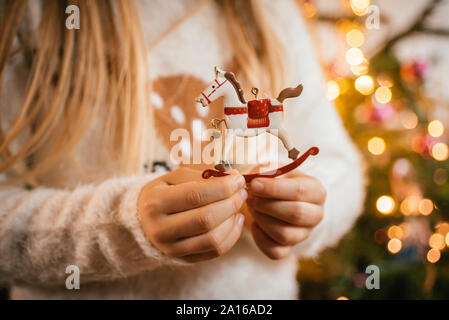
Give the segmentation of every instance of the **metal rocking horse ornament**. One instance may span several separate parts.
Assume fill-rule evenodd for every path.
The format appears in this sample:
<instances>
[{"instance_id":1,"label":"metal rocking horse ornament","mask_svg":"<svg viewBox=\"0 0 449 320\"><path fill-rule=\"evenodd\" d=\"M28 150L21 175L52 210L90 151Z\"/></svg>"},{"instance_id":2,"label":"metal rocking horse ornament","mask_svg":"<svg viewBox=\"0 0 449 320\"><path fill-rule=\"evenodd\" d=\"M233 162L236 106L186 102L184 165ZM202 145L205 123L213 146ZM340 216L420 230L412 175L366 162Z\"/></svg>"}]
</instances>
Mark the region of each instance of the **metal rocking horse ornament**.
<instances>
[{"instance_id":1,"label":"metal rocking horse ornament","mask_svg":"<svg viewBox=\"0 0 449 320\"><path fill-rule=\"evenodd\" d=\"M307 159L308 156L318 154L319 150L317 147L312 147L298 158L299 152L294 146L288 132L283 125L283 104L284 99L299 97L303 89L301 84L294 88L287 88L282 90L276 99L257 99L258 89L253 87L252 93L255 95L256 99L246 102L240 85L232 72L224 72L215 66L215 80L201 94L196 101L199 104L203 107L207 107L213 101L220 97L224 97L224 109L225 119L213 119L212 124L217 130L219 123L224 122L227 128L225 136L225 140L221 156L221 162L215 166L215 170L207 170L203 172L203 177L208 178L211 176L220 176L227 175L226 170L231 168L230 164L226 161L226 157L230 150L236 136L247 137L253 137L265 132L269 133L278 137L281 141L288 152L288 157L294 161L282 167L268 172L256 174L248 174L244 175L247 182L258 176L269 177L275 177L286 173L294 169Z\"/></svg>"}]
</instances>

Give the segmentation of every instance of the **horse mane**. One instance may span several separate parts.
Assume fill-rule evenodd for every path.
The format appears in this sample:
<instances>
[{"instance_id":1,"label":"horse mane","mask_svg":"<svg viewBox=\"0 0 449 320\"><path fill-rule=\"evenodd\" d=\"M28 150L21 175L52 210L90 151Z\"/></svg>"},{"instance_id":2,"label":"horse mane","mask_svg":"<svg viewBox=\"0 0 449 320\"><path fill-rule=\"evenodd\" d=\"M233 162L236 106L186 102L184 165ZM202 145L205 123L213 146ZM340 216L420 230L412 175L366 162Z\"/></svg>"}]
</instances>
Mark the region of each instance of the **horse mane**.
<instances>
[{"instance_id":1,"label":"horse mane","mask_svg":"<svg viewBox=\"0 0 449 320\"><path fill-rule=\"evenodd\" d=\"M246 101L243 94L243 91L240 84L237 80L233 72L226 72L224 76L225 76L226 79L230 81L236 91L237 94L239 99L242 104L246 104Z\"/></svg>"},{"instance_id":2,"label":"horse mane","mask_svg":"<svg viewBox=\"0 0 449 320\"><path fill-rule=\"evenodd\" d=\"M280 92L278 97L277 100L282 103L285 99L290 98L298 97L302 92L303 88L302 84L300 84L295 88L286 88L284 89Z\"/></svg>"}]
</instances>

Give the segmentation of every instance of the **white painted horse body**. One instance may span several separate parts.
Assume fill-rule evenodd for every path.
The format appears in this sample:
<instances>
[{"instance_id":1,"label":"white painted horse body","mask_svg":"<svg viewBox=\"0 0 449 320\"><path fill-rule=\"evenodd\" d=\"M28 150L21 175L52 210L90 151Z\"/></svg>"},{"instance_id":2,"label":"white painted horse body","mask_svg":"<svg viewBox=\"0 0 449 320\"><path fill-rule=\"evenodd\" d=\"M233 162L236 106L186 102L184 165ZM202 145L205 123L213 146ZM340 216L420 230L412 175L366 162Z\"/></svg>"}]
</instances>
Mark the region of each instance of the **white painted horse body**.
<instances>
[{"instance_id":1,"label":"white painted horse body","mask_svg":"<svg viewBox=\"0 0 449 320\"><path fill-rule=\"evenodd\" d=\"M276 136L281 140L284 146L289 151L289 158L295 160L300 152L293 146L292 140L283 125L283 111L270 111L268 115L270 123L266 126L254 128L247 128L249 114L241 109L242 107L247 109L248 105L243 97L243 92L239 84L232 73L223 71L215 67L215 81L205 89L197 100L204 108L218 98L223 96L225 110L230 111L225 116L225 120L228 128L225 135L225 140L221 157L222 161L216 168L221 171L226 170L226 157L230 150L236 136L247 137L252 137L267 132ZM284 99L300 96L302 89L302 84L295 88L289 88L282 90L277 99L269 99L272 107L281 106Z\"/></svg>"}]
</instances>

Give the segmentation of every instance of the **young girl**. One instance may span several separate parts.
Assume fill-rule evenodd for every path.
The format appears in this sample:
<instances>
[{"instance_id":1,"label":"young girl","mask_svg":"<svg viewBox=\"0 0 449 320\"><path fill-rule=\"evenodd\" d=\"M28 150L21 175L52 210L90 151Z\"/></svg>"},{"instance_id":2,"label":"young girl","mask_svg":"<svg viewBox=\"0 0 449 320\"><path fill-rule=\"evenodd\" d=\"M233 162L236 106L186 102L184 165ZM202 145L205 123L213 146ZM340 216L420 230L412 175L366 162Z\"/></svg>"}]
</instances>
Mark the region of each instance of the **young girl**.
<instances>
[{"instance_id":1,"label":"young girl","mask_svg":"<svg viewBox=\"0 0 449 320\"><path fill-rule=\"evenodd\" d=\"M193 299L293 299L298 297L296 278L298 257L314 257L324 248L335 244L352 225L362 208L363 186L359 157L343 128L333 106L324 96L322 75L305 25L295 1L188 0L184 1L148 0L15 1L0 2L0 170L2 185L0 192L0 282L9 283L12 299L82 298ZM293 173L274 179L255 179L247 186L239 172L222 178L202 179L200 170L170 163L170 132L178 127L194 132L200 123L207 127L211 118L223 116L220 105L200 110L195 108L195 97L213 78L213 65L235 72L242 83L258 87L274 96L284 87L304 83L303 95L285 104L285 123L296 147L302 152L314 144L320 147L321 153ZM79 290L65 284L73 270L79 270ZM79 30L74 22L77 7L79 11Z\"/></svg>"}]
</instances>

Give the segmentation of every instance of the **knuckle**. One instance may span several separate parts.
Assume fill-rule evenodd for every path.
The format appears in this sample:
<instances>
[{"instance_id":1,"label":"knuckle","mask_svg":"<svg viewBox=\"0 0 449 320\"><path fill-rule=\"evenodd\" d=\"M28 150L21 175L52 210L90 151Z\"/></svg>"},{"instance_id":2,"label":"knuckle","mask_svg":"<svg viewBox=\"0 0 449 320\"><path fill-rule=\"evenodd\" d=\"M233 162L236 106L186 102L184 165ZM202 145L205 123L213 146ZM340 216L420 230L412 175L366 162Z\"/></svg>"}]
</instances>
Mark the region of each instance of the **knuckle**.
<instances>
[{"instance_id":1,"label":"knuckle","mask_svg":"<svg viewBox=\"0 0 449 320\"><path fill-rule=\"evenodd\" d=\"M232 180L230 179L226 179L228 180L224 183L222 185L223 190L222 191L225 197L227 197L231 196L234 192L234 184Z\"/></svg>"},{"instance_id":2,"label":"knuckle","mask_svg":"<svg viewBox=\"0 0 449 320\"><path fill-rule=\"evenodd\" d=\"M296 191L295 189L297 198L298 200L305 192L305 184L303 182L299 181L298 181L296 185Z\"/></svg>"},{"instance_id":3,"label":"knuckle","mask_svg":"<svg viewBox=\"0 0 449 320\"><path fill-rule=\"evenodd\" d=\"M206 202L207 198L205 194L199 191L195 188L186 193L186 200L189 205L191 205L195 206L200 204Z\"/></svg>"},{"instance_id":4,"label":"knuckle","mask_svg":"<svg viewBox=\"0 0 449 320\"><path fill-rule=\"evenodd\" d=\"M290 244L292 239L291 234L286 228L278 228L280 229L276 231L276 240L282 245L288 245Z\"/></svg>"},{"instance_id":5,"label":"knuckle","mask_svg":"<svg viewBox=\"0 0 449 320\"><path fill-rule=\"evenodd\" d=\"M151 216L157 213L161 210L162 204L160 199L158 198L160 197L154 197L152 198L146 202L144 207L147 214Z\"/></svg>"},{"instance_id":6,"label":"knuckle","mask_svg":"<svg viewBox=\"0 0 449 320\"><path fill-rule=\"evenodd\" d=\"M203 231L207 231L212 229L214 225L214 219L212 213L211 213L207 212L209 213L204 213L199 215L198 220L198 224Z\"/></svg>"},{"instance_id":7,"label":"knuckle","mask_svg":"<svg viewBox=\"0 0 449 320\"><path fill-rule=\"evenodd\" d=\"M220 248L221 242L221 240L219 236L214 232L210 232L208 236L208 240L209 248L214 252L218 254L220 254L221 250Z\"/></svg>"},{"instance_id":8,"label":"knuckle","mask_svg":"<svg viewBox=\"0 0 449 320\"><path fill-rule=\"evenodd\" d=\"M273 260L278 260L284 258L286 255L283 249L281 248L273 248L269 250L266 253L269 258Z\"/></svg>"},{"instance_id":9,"label":"knuckle","mask_svg":"<svg viewBox=\"0 0 449 320\"><path fill-rule=\"evenodd\" d=\"M242 202L241 197L237 196L235 197L233 197L231 201L231 206L232 212L237 212L240 208L242 204Z\"/></svg>"}]
</instances>

